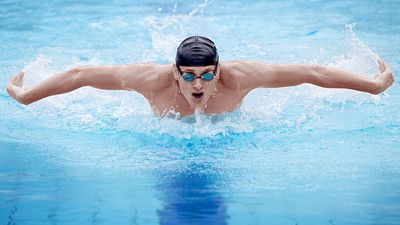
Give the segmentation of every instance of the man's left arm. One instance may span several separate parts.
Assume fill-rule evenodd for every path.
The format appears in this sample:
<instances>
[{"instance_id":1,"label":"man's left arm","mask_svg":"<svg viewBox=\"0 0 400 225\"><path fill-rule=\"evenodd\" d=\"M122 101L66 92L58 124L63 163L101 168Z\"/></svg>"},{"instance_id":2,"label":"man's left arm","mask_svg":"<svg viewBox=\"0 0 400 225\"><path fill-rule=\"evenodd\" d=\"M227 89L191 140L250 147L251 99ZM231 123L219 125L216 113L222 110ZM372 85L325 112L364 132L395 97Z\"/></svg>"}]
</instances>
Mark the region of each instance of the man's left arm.
<instances>
[{"instance_id":1,"label":"man's left arm","mask_svg":"<svg viewBox=\"0 0 400 225\"><path fill-rule=\"evenodd\" d=\"M351 72L339 69L317 65L289 64L268 64L260 62L248 61L239 61L235 62L236 66L234 68L235 73L239 79L241 87L249 90L261 87L267 87L271 88L276 87L283 87L299 85L304 83L308 83L327 88L343 88L366 92L373 94L379 94L391 86L394 81L393 73L387 64L382 60L378 60L380 73L375 78L371 78L353 73Z\"/></svg>"}]
</instances>

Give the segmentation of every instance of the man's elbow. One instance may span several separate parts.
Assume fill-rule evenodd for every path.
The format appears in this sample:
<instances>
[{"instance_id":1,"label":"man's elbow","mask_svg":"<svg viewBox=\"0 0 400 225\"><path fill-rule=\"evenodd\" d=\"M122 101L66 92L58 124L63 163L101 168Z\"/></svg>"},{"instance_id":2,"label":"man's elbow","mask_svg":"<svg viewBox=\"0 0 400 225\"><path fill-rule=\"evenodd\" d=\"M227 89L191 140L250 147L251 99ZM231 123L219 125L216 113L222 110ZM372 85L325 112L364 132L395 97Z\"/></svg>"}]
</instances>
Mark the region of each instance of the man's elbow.
<instances>
[{"instance_id":1,"label":"man's elbow","mask_svg":"<svg viewBox=\"0 0 400 225\"><path fill-rule=\"evenodd\" d=\"M71 75L79 75L86 69L82 67L76 67L71 69L67 72Z\"/></svg>"},{"instance_id":2,"label":"man's elbow","mask_svg":"<svg viewBox=\"0 0 400 225\"><path fill-rule=\"evenodd\" d=\"M72 77L76 79L82 76L83 71L84 73L85 68L79 67L75 67L77 68L70 69L67 73L69 77Z\"/></svg>"},{"instance_id":3,"label":"man's elbow","mask_svg":"<svg viewBox=\"0 0 400 225\"><path fill-rule=\"evenodd\" d=\"M330 87L330 83L328 78L327 76L326 67L316 64L312 64L314 65L310 65L308 73L309 77L308 78L308 82L306 83L309 83L323 87L327 87L328 88Z\"/></svg>"},{"instance_id":4,"label":"man's elbow","mask_svg":"<svg viewBox=\"0 0 400 225\"><path fill-rule=\"evenodd\" d=\"M85 73L86 73L91 69L89 68L81 67L77 67L68 71L68 77L70 82L69 83L73 89L80 88L78 87L88 86L88 85Z\"/></svg>"}]
</instances>

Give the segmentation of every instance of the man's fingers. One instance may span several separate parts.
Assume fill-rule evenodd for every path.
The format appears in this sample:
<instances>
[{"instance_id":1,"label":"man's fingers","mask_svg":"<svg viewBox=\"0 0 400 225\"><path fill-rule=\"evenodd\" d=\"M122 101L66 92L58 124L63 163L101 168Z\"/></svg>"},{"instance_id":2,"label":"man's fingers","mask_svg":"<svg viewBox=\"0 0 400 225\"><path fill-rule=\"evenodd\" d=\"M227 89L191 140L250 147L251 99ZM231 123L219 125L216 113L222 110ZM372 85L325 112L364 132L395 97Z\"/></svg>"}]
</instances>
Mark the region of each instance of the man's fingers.
<instances>
[{"instance_id":1,"label":"man's fingers","mask_svg":"<svg viewBox=\"0 0 400 225\"><path fill-rule=\"evenodd\" d=\"M11 84L15 84L17 82L18 76L19 75L15 75L11 78L10 82Z\"/></svg>"},{"instance_id":2,"label":"man's fingers","mask_svg":"<svg viewBox=\"0 0 400 225\"><path fill-rule=\"evenodd\" d=\"M380 59L377 60L379 66L379 70L382 72L384 70L384 66L382 60Z\"/></svg>"},{"instance_id":3,"label":"man's fingers","mask_svg":"<svg viewBox=\"0 0 400 225\"><path fill-rule=\"evenodd\" d=\"M22 72L19 72L16 76L19 78L23 78L24 74L25 76L24 72L20 71Z\"/></svg>"},{"instance_id":4,"label":"man's fingers","mask_svg":"<svg viewBox=\"0 0 400 225\"><path fill-rule=\"evenodd\" d=\"M18 75L18 78L21 80L23 80L23 76L24 78L25 73L21 71Z\"/></svg>"},{"instance_id":5,"label":"man's fingers","mask_svg":"<svg viewBox=\"0 0 400 225\"><path fill-rule=\"evenodd\" d=\"M21 71L21 72L16 75L15 75L11 78L10 83L11 83L17 86L22 86L23 82L23 78L25 74L25 73Z\"/></svg>"},{"instance_id":6,"label":"man's fingers","mask_svg":"<svg viewBox=\"0 0 400 225\"><path fill-rule=\"evenodd\" d=\"M18 75L17 83L18 84L16 85L21 87L23 84L23 78L25 74L23 74L25 73L21 71Z\"/></svg>"},{"instance_id":7,"label":"man's fingers","mask_svg":"<svg viewBox=\"0 0 400 225\"><path fill-rule=\"evenodd\" d=\"M378 61L379 67L380 72L384 72L386 70L387 66L386 62L381 59L376 60Z\"/></svg>"}]
</instances>

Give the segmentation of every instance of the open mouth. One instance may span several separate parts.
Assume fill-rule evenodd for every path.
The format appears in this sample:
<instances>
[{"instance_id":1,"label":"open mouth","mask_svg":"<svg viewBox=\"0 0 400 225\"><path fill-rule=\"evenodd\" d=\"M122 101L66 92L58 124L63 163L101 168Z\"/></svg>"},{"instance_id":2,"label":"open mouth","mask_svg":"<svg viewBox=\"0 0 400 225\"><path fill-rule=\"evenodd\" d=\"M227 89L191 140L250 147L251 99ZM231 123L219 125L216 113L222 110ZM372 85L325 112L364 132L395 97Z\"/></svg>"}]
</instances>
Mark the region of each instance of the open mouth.
<instances>
[{"instance_id":1,"label":"open mouth","mask_svg":"<svg viewBox=\"0 0 400 225\"><path fill-rule=\"evenodd\" d=\"M203 92L199 93L192 93L192 96L196 98L201 98L203 96Z\"/></svg>"}]
</instances>

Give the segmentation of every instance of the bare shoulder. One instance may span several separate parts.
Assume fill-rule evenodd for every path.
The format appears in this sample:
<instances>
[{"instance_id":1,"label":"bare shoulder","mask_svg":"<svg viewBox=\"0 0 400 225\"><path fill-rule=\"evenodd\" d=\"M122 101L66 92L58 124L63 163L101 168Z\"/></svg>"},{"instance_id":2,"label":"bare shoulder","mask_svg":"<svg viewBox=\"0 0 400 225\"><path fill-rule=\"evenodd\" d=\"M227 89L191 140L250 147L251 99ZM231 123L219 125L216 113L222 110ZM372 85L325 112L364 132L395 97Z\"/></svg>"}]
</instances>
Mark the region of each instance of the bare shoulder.
<instances>
[{"instance_id":1,"label":"bare shoulder","mask_svg":"<svg viewBox=\"0 0 400 225\"><path fill-rule=\"evenodd\" d=\"M134 76L140 76L145 77L149 79L153 79L158 78L164 73L168 71L168 70L172 71L172 65L170 64L162 64L146 63L143 63L139 64L133 64L121 65L120 67L120 71L127 74Z\"/></svg>"},{"instance_id":2,"label":"bare shoulder","mask_svg":"<svg viewBox=\"0 0 400 225\"><path fill-rule=\"evenodd\" d=\"M252 76L256 76L259 72L261 67L265 69L269 64L257 61L239 60L235 61L231 61L221 62L220 79L227 87L232 88L237 88L241 87L243 88L247 86L246 84Z\"/></svg>"},{"instance_id":3,"label":"bare shoulder","mask_svg":"<svg viewBox=\"0 0 400 225\"><path fill-rule=\"evenodd\" d=\"M123 74L125 83L127 87L135 87L132 89L141 90L141 92L152 91L157 91L161 89L169 87L173 79L172 72L172 64L159 64L145 63L143 64L131 64L125 65L121 67L121 74Z\"/></svg>"},{"instance_id":4,"label":"bare shoulder","mask_svg":"<svg viewBox=\"0 0 400 225\"><path fill-rule=\"evenodd\" d=\"M220 62L220 81L228 88L236 88L239 84L239 79L242 75L241 66L241 61L223 61L225 62Z\"/></svg>"},{"instance_id":5,"label":"bare shoulder","mask_svg":"<svg viewBox=\"0 0 400 225\"><path fill-rule=\"evenodd\" d=\"M222 73L230 78L229 76L238 77L243 76L247 76L256 72L260 69L264 69L271 68L275 65L259 61L242 60L238 60L236 61L229 61L221 62L221 73Z\"/></svg>"}]
</instances>

